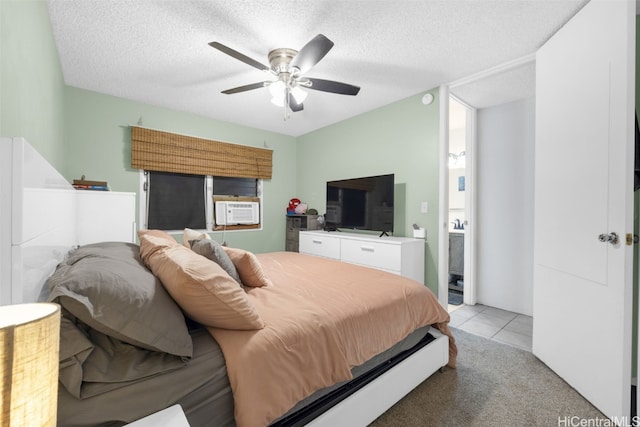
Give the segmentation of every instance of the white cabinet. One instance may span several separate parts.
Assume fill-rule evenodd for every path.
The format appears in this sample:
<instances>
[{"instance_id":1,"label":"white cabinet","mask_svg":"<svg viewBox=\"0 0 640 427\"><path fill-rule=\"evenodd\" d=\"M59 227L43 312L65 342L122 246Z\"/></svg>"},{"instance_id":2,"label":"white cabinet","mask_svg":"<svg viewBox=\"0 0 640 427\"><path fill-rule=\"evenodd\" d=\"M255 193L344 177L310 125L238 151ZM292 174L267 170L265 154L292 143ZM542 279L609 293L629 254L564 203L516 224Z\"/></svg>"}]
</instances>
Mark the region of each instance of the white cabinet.
<instances>
[{"instance_id":1,"label":"white cabinet","mask_svg":"<svg viewBox=\"0 0 640 427\"><path fill-rule=\"evenodd\" d=\"M424 247L425 243L423 239L366 235L341 232L309 231L301 231L299 235L299 252L333 259L374 268L411 278L424 284Z\"/></svg>"},{"instance_id":2,"label":"white cabinet","mask_svg":"<svg viewBox=\"0 0 640 427\"><path fill-rule=\"evenodd\" d=\"M82 245L104 241L112 241L135 242L135 213L136 193L129 192L96 191L86 190L76 190L77 199L77 228L78 244Z\"/></svg>"}]
</instances>

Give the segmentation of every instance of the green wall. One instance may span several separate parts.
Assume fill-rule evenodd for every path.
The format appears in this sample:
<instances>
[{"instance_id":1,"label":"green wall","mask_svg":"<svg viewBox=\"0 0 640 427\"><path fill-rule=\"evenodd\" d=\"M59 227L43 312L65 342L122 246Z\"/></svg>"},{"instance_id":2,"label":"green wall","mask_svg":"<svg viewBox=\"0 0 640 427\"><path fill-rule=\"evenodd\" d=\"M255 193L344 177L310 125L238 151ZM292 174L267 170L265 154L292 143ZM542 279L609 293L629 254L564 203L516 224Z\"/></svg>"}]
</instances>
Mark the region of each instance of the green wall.
<instances>
[{"instance_id":1,"label":"green wall","mask_svg":"<svg viewBox=\"0 0 640 427\"><path fill-rule=\"evenodd\" d=\"M46 2L21 0L0 0L0 136L24 136L55 168L61 168L64 160L63 109L64 82L52 33Z\"/></svg>"},{"instance_id":2,"label":"green wall","mask_svg":"<svg viewBox=\"0 0 640 427\"><path fill-rule=\"evenodd\" d=\"M425 282L437 295L438 281L437 269L438 259L438 185L439 107L437 91L432 91L437 100L427 107L421 103L423 93L299 137L297 144L297 197L321 213L325 212L325 185L328 180L395 173L395 213L394 236L412 236L412 224L416 223L427 229L427 241L425 249ZM428 202L428 214L420 213L420 206L423 201Z\"/></svg>"},{"instance_id":3,"label":"green wall","mask_svg":"<svg viewBox=\"0 0 640 427\"><path fill-rule=\"evenodd\" d=\"M46 2L26 0L0 0L0 136L22 136L70 181L84 174L88 179L107 180L115 191L138 191L138 172L130 169L130 148L129 125L140 123L147 127L206 138L273 149L273 178L264 182L264 228L259 231L237 231L225 233L225 240L231 245L242 247L257 252L284 250L285 223L284 216L288 201L295 193L295 171L296 151L295 138L209 119L199 116L153 106L65 86L54 40ZM220 233L211 233L217 239Z\"/></svg>"},{"instance_id":4,"label":"green wall","mask_svg":"<svg viewBox=\"0 0 640 427\"><path fill-rule=\"evenodd\" d=\"M283 250L285 237L285 208L290 198L298 197L323 213L325 206L325 184L327 180L388 173L396 174L396 207L395 236L411 236L411 224L416 223L427 229L425 280L431 289L437 290L438 162L438 102L425 107L421 102L421 94L297 138L245 127L75 88L65 86L53 38L45 1L4 1L0 2L1 35L0 50L2 57L0 135L23 136L69 180L85 175L88 179L107 180L115 191L138 191L138 172L130 168L130 149L129 126L138 124L151 128L230 142L274 149L274 179L264 182L264 230L227 232L224 239L230 244L258 252ZM423 200L429 202L429 213L420 214L420 204ZM212 233L215 238L221 240L220 233Z\"/></svg>"},{"instance_id":5,"label":"green wall","mask_svg":"<svg viewBox=\"0 0 640 427\"><path fill-rule=\"evenodd\" d=\"M265 147L273 150L273 178L264 182L263 229L259 231L226 231L224 239L230 246L238 246L256 252L284 250L285 228L285 209L289 200L295 193L295 171L296 151L295 138L279 134L236 125L182 112L176 111L71 87L66 87L64 95L65 162L61 172L70 181L85 175L87 179L108 181L113 191L137 192L139 188L139 171L131 168L131 152L130 125L138 125L159 130L251 146ZM218 241L222 241L222 232L215 232L211 235Z\"/></svg>"}]
</instances>

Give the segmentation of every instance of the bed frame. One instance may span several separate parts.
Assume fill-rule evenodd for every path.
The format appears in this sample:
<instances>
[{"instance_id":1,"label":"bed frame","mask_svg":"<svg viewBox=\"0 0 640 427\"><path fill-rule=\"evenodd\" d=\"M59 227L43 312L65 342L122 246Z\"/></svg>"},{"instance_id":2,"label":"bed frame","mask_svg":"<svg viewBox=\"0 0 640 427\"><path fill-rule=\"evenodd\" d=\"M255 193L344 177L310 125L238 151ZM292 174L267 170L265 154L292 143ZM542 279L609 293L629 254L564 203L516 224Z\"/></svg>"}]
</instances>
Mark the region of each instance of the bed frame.
<instances>
[{"instance_id":1,"label":"bed frame","mask_svg":"<svg viewBox=\"0 0 640 427\"><path fill-rule=\"evenodd\" d=\"M57 170L53 167L23 138L3 138L0 144L0 305L12 304L42 300L41 290L44 283L67 252L77 244L76 191ZM311 421L306 425L316 427L341 425L366 426L435 372L446 365L449 357L448 337L433 329L430 333L436 338L431 343L414 353Z\"/></svg>"},{"instance_id":2,"label":"bed frame","mask_svg":"<svg viewBox=\"0 0 640 427\"><path fill-rule=\"evenodd\" d=\"M22 138L9 138L1 137L0 143L0 305L4 305L38 301L43 284L66 254L77 243L75 190L54 167L49 164L35 149Z\"/></svg>"},{"instance_id":3,"label":"bed frame","mask_svg":"<svg viewBox=\"0 0 640 427\"><path fill-rule=\"evenodd\" d=\"M411 355L366 385L362 388L310 422L306 426L325 427L340 425L359 426L366 426L374 420L434 373L442 368L447 364L449 356L448 337L432 328L429 333L435 338L432 342Z\"/></svg>"}]
</instances>

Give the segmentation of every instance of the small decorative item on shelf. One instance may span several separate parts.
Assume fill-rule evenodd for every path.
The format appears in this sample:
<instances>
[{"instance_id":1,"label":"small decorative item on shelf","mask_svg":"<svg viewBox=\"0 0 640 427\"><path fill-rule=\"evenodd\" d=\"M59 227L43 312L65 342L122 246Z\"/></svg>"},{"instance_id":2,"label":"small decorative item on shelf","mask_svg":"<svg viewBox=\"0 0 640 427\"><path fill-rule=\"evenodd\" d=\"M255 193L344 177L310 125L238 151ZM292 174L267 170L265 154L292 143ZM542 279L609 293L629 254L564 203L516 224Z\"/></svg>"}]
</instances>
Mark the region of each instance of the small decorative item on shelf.
<instances>
[{"instance_id":1,"label":"small decorative item on shelf","mask_svg":"<svg viewBox=\"0 0 640 427\"><path fill-rule=\"evenodd\" d=\"M426 238L426 232L425 228L423 228L414 223L413 226L413 237L416 238Z\"/></svg>"},{"instance_id":2,"label":"small decorative item on shelf","mask_svg":"<svg viewBox=\"0 0 640 427\"><path fill-rule=\"evenodd\" d=\"M308 205L305 203L300 203L295 209L295 214L302 215L306 214Z\"/></svg>"},{"instance_id":3,"label":"small decorative item on shelf","mask_svg":"<svg viewBox=\"0 0 640 427\"><path fill-rule=\"evenodd\" d=\"M292 198L289 202L287 209L286 208L287 215L295 215L296 213L296 209L301 203L300 199L296 198Z\"/></svg>"},{"instance_id":4,"label":"small decorative item on shelf","mask_svg":"<svg viewBox=\"0 0 640 427\"><path fill-rule=\"evenodd\" d=\"M106 181L98 181L86 180L84 175L82 175L81 179L74 179L72 184L75 189L82 190L107 191L110 191L110 187Z\"/></svg>"},{"instance_id":5,"label":"small decorative item on shelf","mask_svg":"<svg viewBox=\"0 0 640 427\"><path fill-rule=\"evenodd\" d=\"M318 210L312 209L308 211L308 204L302 202L297 198L292 198L289 203L287 209L286 208L287 215L300 215L311 214L312 210L316 215Z\"/></svg>"}]
</instances>

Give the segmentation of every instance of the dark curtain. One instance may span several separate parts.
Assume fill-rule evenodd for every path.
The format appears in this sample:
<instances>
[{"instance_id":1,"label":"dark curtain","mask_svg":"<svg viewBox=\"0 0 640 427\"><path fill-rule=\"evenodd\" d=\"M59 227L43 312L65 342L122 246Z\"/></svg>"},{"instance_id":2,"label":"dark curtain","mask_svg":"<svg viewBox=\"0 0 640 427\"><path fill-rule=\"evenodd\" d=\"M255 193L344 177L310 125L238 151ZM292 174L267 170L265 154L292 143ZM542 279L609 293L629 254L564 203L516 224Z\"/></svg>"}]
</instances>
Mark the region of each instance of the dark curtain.
<instances>
[{"instance_id":1,"label":"dark curtain","mask_svg":"<svg viewBox=\"0 0 640 427\"><path fill-rule=\"evenodd\" d=\"M185 228L198 229L206 229L205 184L205 177L201 175L189 175L160 172L149 172L149 180L148 229L173 230L181 230Z\"/></svg>"}]
</instances>

